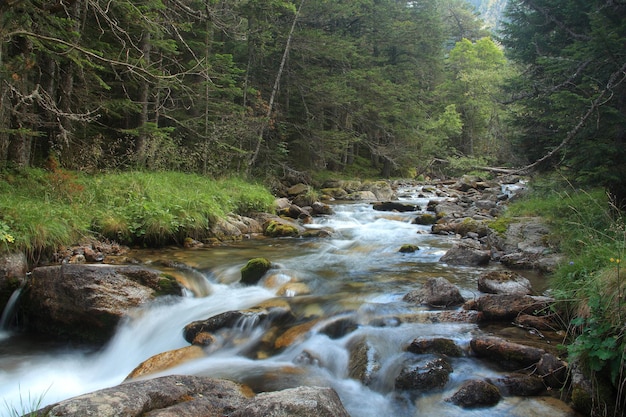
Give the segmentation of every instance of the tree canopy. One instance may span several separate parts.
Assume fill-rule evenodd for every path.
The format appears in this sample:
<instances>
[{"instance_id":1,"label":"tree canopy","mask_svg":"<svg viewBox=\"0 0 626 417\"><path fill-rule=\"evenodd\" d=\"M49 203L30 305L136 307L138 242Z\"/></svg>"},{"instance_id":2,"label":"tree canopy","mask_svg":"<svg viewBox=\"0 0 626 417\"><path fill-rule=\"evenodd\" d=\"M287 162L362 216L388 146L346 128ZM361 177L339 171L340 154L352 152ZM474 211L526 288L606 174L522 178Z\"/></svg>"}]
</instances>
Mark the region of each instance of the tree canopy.
<instances>
[{"instance_id":1,"label":"tree canopy","mask_svg":"<svg viewBox=\"0 0 626 417\"><path fill-rule=\"evenodd\" d=\"M55 3L21 0L0 3L0 78L2 94L0 105L0 159L5 167L41 166L52 155L68 168L85 170L124 169L177 170L207 174L279 172L284 169L349 171L353 166L366 167L383 176L410 174L433 159L460 155L496 157L496 123L504 109L497 105L498 82L489 79L507 65L499 48L488 38L480 20L469 4L460 0L377 1L271 0L155 0L106 2L98 0L75 0Z\"/></svg>"}]
</instances>

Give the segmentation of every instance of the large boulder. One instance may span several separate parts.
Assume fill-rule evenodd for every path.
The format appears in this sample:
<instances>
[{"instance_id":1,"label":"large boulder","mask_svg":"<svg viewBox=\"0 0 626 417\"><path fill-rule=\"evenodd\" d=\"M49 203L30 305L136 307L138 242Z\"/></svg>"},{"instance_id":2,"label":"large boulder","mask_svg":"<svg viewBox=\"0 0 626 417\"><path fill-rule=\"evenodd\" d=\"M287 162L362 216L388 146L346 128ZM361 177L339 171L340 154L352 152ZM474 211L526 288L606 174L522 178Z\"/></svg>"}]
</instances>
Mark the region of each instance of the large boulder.
<instances>
[{"instance_id":1,"label":"large boulder","mask_svg":"<svg viewBox=\"0 0 626 417\"><path fill-rule=\"evenodd\" d=\"M280 391L263 393L259 394L242 407L233 412L229 417L344 417L350 417L334 389L323 387L310 387L302 386L297 388L287 389Z\"/></svg>"},{"instance_id":2,"label":"large boulder","mask_svg":"<svg viewBox=\"0 0 626 417\"><path fill-rule=\"evenodd\" d=\"M409 292L403 298L404 301L412 303L423 304L435 307L448 307L462 304L465 300L462 296L458 287L450 283L449 281L442 277L438 277L436 278L429 278L420 289Z\"/></svg>"},{"instance_id":3,"label":"large boulder","mask_svg":"<svg viewBox=\"0 0 626 417\"><path fill-rule=\"evenodd\" d=\"M141 417L145 416L156 417L180 417L229 415L248 401L245 388L233 382L203 377L174 375L148 380L131 382L76 397L45 407L37 412L37 416L54 417L58 416L71 417L97 416L102 417Z\"/></svg>"},{"instance_id":4,"label":"large boulder","mask_svg":"<svg viewBox=\"0 0 626 417\"><path fill-rule=\"evenodd\" d=\"M124 266L93 264L84 265L74 264L65 264L36 268L33 272L20 306L20 310L25 319L26 327L42 333L57 336L62 336L75 340L99 343L107 341L113 334L120 320L134 310L145 305L160 295L182 295L182 288L175 279L164 275L159 271L141 266Z\"/></svg>"}]
</instances>

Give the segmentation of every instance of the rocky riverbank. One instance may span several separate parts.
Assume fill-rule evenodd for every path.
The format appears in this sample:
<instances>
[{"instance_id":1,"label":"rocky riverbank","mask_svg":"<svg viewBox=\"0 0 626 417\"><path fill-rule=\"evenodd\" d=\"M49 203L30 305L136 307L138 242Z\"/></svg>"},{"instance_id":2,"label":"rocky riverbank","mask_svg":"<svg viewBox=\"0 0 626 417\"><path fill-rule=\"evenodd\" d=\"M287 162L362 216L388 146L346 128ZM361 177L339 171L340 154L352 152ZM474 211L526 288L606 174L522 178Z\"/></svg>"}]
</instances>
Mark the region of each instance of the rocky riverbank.
<instances>
[{"instance_id":1,"label":"rocky riverbank","mask_svg":"<svg viewBox=\"0 0 626 417\"><path fill-rule=\"evenodd\" d=\"M341 415L346 412L330 388L300 388L253 396L255 386L223 388L230 382L178 376L144 381L149 376L215 350L237 323L244 319L263 324L268 330L261 343L248 353L251 358L267 357L301 339L313 328L333 338L348 337L359 325L384 326L427 320L431 322L515 323L523 331L538 335L559 330L550 313L553 300L535 292L526 279L512 271L499 273L486 272L479 280L476 298L465 300L455 286L445 280L434 278L404 296L405 302L434 307L430 313L405 316L395 315L365 323L349 314L301 319L292 314L288 303L278 301L241 311L231 311L189 324L183 331L189 347L158 355L137 366L123 385L49 406L40 415L84 415L92 409L104 417L111 410L127 406L129 415L209 415L228 411L240 415L261 415L270 408L295 416L322 415ZM277 201L277 213L261 213L250 217L232 216L214 227L213 239L203 242L186 241L189 247L216 245L235 239L287 236L322 237L331 235L333 231L319 229L313 235L304 227L314 216L332 214L332 199L370 200L375 210L415 212L415 224L432 224L431 233L455 236L458 243L441 258L441 262L453 265L481 266L498 262L510 267L550 271L559 261L558 255L544 243L548 230L539 219L523 219L509 224L506 231L496 231L491 227L520 186L516 180L506 184L467 177L455 182L413 185L431 202L424 208L398 203L397 190L408 184L380 182L366 185L354 182L326 184L318 200L310 198L311 190L305 184L292 184ZM159 296L178 297L185 284L171 275L135 263L124 248L91 243L59 251L56 265L35 268L27 281L24 268L6 269L4 283L25 282L29 290L23 300L23 322L35 330L100 343L106 341L119 321L137 308ZM402 369L394 383L398 391L428 391L444 386L454 369L447 358L458 356L480 358L511 370L511 374L501 379L468 381L448 400L462 407L488 406L497 403L502 395L549 395L564 387L568 367L555 350L504 337L476 337L467 348L446 339L417 339L403 349L416 355L414 360ZM366 384L379 365L376 361L377 354L367 342L356 337L350 343L350 377ZM306 294L309 290L300 283L290 283L290 288L276 287L276 296ZM319 363L321 358L303 355L300 359L303 363ZM115 398L132 398L128 405L117 404ZM224 391L241 393L224 400Z\"/></svg>"}]
</instances>

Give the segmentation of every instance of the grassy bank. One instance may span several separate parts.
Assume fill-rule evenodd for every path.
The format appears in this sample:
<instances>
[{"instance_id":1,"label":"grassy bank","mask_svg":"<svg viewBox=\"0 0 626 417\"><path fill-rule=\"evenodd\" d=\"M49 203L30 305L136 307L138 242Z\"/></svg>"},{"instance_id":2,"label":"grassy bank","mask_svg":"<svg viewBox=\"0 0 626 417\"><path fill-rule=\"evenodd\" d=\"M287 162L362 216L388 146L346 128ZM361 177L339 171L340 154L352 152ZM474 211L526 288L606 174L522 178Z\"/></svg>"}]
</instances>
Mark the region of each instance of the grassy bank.
<instances>
[{"instance_id":1,"label":"grassy bank","mask_svg":"<svg viewBox=\"0 0 626 417\"><path fill-rule=\"evenodd\" d=\"M30 170L18 173L4 173L0 175L0 249L4 251L20 250L34 257L53 250L59 246L73 244L85 237L107 238L122 244L157 245L180 242L187 237L202 239L208 235L208 228L218 219L231 212L239 214L270 210L274 199L265 187L236 178L215 180L200 176L170 172L151 173L137 172L93 175L87 175L54 168L49 170Z\"/></svg>"},{"instance_id":2,"label":"grassy bank","mask_svg":"<svg viewBox=\"0 0 626 417\"><path fill-rule=\"evenodd\" d=\"M551 234L545 237L548 243L556 247L567 257L567 261L551 277L552 292L559 302L559 313L565 323L569 325L567 351L571 360L575 359L582 364L594 383L595 398L582 399L594 405L593 415L620 415L624 410L624 389L626 385L626 369L625 364L626 334L626 277L621 267L625 257L626 233L623 214L618 211L603 190L579 190L566 183L546 179L533 182L531 194L511 205L505 216L541 216L551 225ZM617 399L617 404L609 404Z\"/></svg>"}]
</instances>

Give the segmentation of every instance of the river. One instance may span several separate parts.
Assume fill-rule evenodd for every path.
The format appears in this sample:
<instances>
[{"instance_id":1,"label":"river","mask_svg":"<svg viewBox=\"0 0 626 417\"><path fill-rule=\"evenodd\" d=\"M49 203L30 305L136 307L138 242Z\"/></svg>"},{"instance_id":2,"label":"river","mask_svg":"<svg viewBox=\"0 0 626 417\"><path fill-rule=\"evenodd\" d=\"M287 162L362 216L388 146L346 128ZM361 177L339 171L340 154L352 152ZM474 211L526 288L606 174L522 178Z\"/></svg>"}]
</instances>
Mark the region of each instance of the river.
<instances>
[{"instance_id":1,"label":"river","mask_svg":"<svg viewBox=\"0 0 626 417\"><path fill-rule=\"evenodd\" d=\"M407 356L406 347L414 338L447 337L466 350L473 336L488 331L473 323L392 323L382 326L369 324L400 315L438 312L403 302L402 297L431 277L444 277L459 287L465 299L477 296L477 278L486 271L502 268L496 264L482 268L454 267L439 262L439 258L454 244L456 237L429 234L430 227L412 224L415 213L376 212L368 202L333 204L335 215L316 218L310 228L325 228L333 232L329 238L250 239L223 246L195 249L167 248L156 251L136 251L131 255L153 265L186 265L176 270L189 282L190 292L179 300L165 299L137 313L122 324L111 341L100 349L57 343L5 330L0 335L0 416L15 409L24 412L77 395L121 383L138 364L156 354L188 345L181 333L186 324L232 310L246 309L276 296L277 286L291 280L306 284L311 294L284 297L297 317L321 317L331 321L350 315L360 324L355 331L334 339L313 329L298 343L266 356L250 357L249 349L263 337L264 329L251 326L240 329L241 334L223 340L204 357L166 371L171 374L181 373L226 378L246 383L256 390L275 390L301 385L333 386L352 417L409 416L570 416L574 414L558 400L547 397L528 398L506 397L492 408L463 410L447 401L463 381L472 378L496 378L504 373L489 364L468 356L450 359L454 370L444 388L414 396L394 390L394 379ZM380 367L367 385L347 377L349 341L364 336L378 353ZM241 267L253 257L266 257L277 267L258 285L245 287L238 283ZM402 201L425 207L428 199L418 197L419 188L404 190ZM399 248L408 242L421 248L413 253L399 253ZM542 290L545 284L536 279L535 289Z\"/></svg>"}]
</instances>

